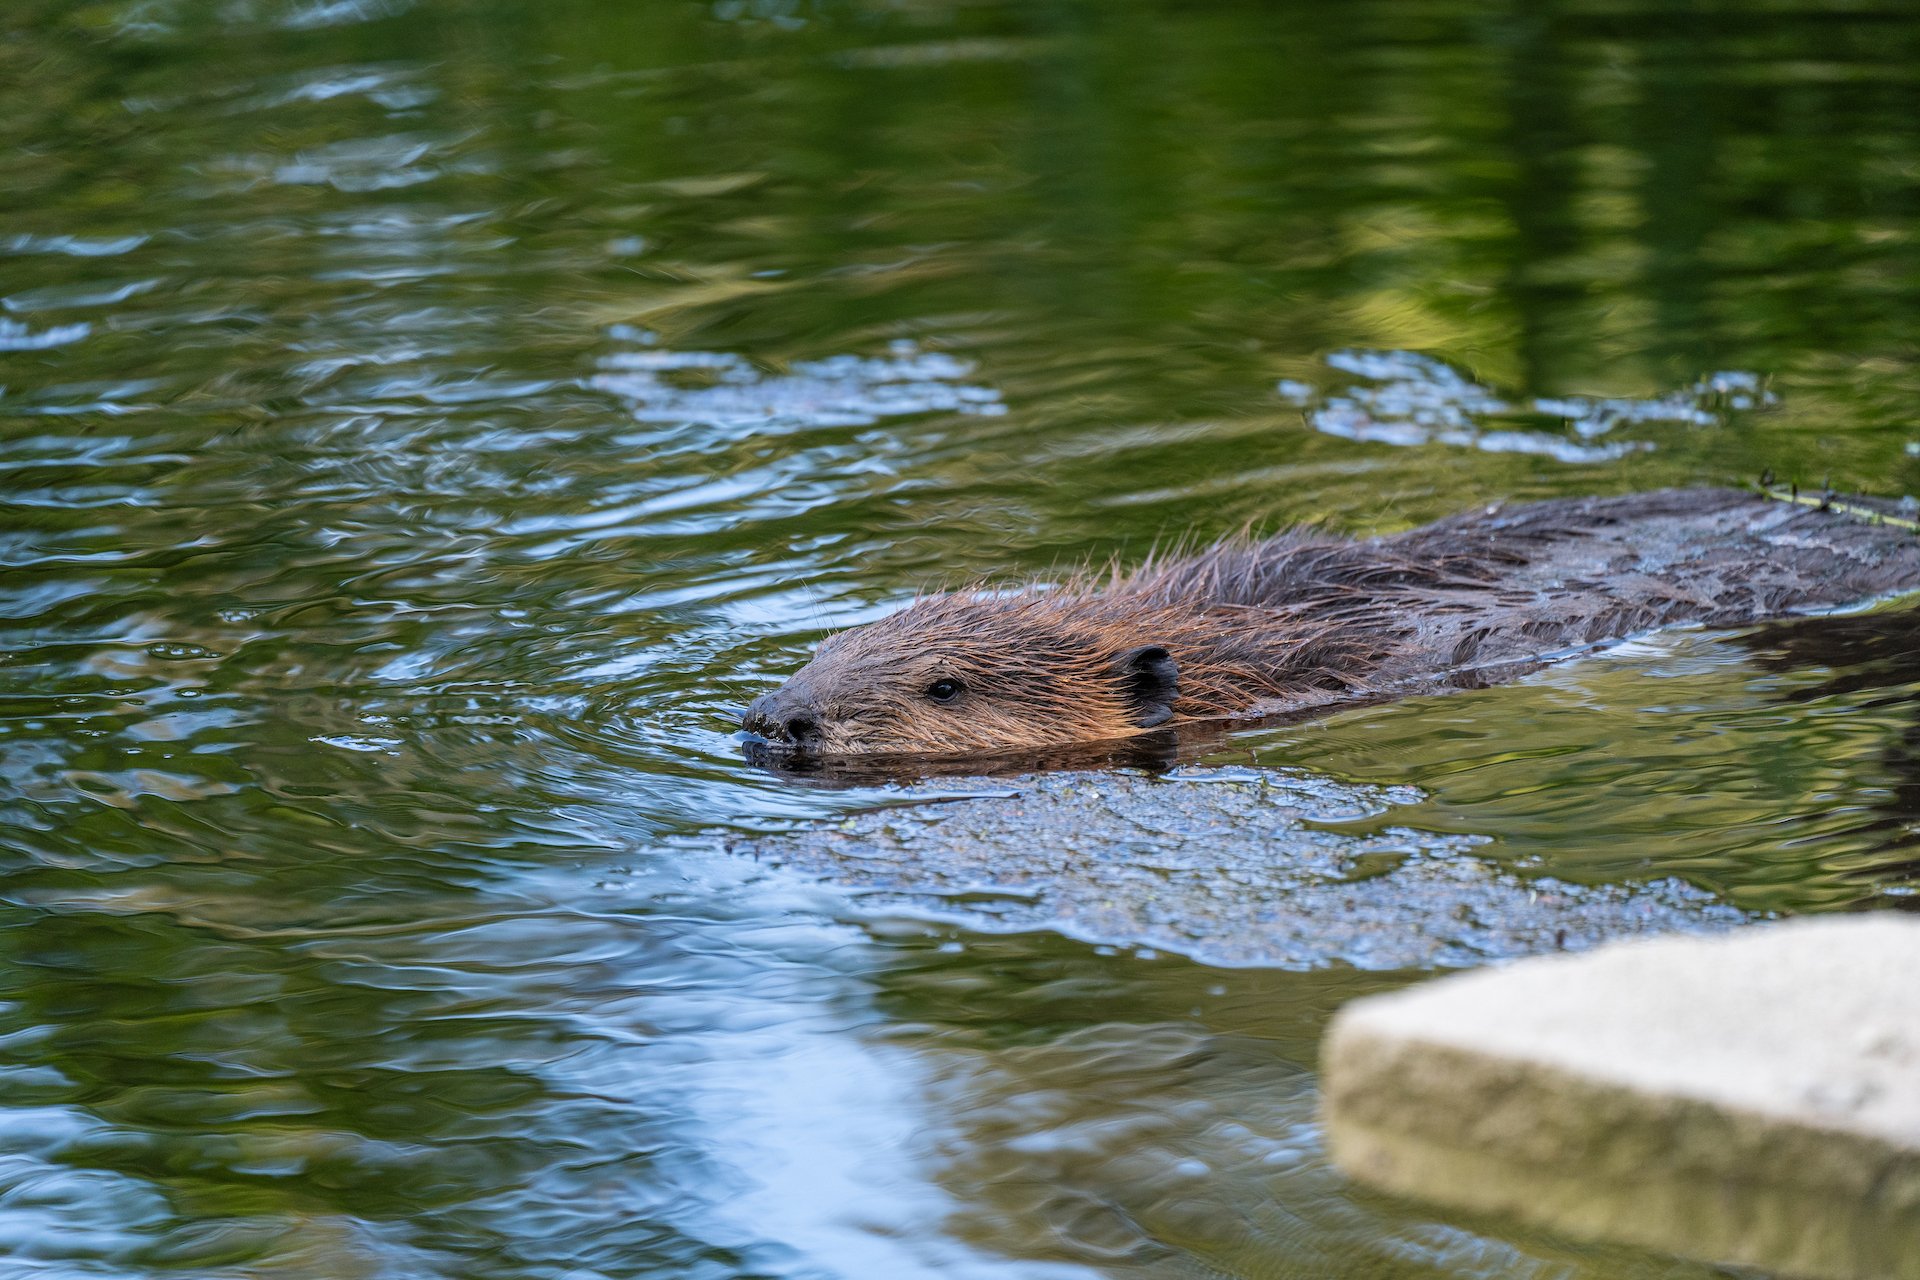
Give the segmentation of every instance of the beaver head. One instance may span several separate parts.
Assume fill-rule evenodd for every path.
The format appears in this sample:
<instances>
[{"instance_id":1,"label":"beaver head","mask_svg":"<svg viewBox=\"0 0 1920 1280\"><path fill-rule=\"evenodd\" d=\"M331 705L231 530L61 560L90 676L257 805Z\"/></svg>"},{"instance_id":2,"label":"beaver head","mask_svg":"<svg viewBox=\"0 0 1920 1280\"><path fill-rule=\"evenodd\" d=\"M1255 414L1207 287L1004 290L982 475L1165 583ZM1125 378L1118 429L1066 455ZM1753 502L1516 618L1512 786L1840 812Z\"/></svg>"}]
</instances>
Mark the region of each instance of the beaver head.
<instances>
[{"instance_id":1,"label":"beaver head","mask_svg":"<svg viewBox=\"0 0 1920 1280\"><path fill-rule=\"evenodd\" d=\"M752 702L742 727L788 749L808 754L948 754L1017 750L1068 741L1093 741L1126 737L1171 720L1179 693L1179 671L1168 647L1139 624L1152 619L1103 617L1080 602L1047 595L997 596L972 593L924 599L878 622L837 634L820 645L812 661L780 688Z\"/></svg>"}]
</instances>

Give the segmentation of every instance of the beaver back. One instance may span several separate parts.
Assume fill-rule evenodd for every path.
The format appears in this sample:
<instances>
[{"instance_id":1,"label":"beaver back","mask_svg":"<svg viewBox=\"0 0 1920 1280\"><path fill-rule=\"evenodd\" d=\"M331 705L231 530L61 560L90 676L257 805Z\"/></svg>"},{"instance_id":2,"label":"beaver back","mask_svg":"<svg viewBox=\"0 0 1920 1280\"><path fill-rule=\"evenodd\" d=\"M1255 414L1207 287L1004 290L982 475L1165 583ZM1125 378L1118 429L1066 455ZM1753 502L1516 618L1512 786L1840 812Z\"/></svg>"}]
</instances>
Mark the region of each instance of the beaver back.
<instances>
[{"instance_id":1,"label":"beaver back","mask_svg":"<svg viewBox=\"0 0 1920 1280\"><path fill-rule=\"evenodd\" d=\"M1383 612L1404 608L1411 623L1405 640L1375 674L1385 681L1532 660L1677 623L1730 628L1788 614L1832 608L1920 586L1920 538L1904 523L1875 523L1848 512L1802 506L1736 490L1691 489L1537 503L1464 513L1404 534L1360 545L1434 569L1434 581L1377 592Z\"/></svg>"}]
</instances>

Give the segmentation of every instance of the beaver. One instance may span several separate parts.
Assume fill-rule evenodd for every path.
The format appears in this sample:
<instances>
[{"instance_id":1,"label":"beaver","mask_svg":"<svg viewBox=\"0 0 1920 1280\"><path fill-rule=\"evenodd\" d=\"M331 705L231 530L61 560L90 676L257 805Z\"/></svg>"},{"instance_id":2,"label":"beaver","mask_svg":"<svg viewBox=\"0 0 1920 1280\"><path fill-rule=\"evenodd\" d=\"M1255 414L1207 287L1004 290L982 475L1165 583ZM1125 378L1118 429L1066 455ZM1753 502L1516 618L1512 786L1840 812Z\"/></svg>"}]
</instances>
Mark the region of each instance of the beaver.
<instances>
[{"instance_id":1,"label":"beaver","mask_svg":"<svg viewBox=\"0 0 1920 1280\"><path fill-rule=\"evenodd\" d=\"M1307 530L1225 541L1195 553L1159 555L1133 572L1084 572L1048 589L974 590L923 598L879 621L831 636L791 680L748 706L742 726L778 751L798 756L978 754L1123 738L1190 721L1265 717L1419 692L1490 684L1595 646L1674 623L1729 627L1920 588L1920 535L1894 504L1859 498L1841 503L1760 492L1698 488L1484 507L1392 536L1350 541Z\"/></svg>"}]
</instances>

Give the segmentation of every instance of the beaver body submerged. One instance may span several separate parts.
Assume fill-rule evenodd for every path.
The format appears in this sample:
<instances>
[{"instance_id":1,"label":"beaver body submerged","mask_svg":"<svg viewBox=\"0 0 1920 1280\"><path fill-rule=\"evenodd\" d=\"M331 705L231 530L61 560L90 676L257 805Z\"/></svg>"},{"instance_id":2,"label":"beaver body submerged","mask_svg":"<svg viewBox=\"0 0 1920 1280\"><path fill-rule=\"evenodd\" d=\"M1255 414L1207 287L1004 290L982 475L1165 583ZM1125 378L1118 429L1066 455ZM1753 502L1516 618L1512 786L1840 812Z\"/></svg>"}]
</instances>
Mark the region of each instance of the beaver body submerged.
<instances>
[{"instance_id":1,"label":"beaver body submerged","mask_svg":"<svg viewBox=\"0 0 1920 1280\"><path fill-rule=\"evenodd\" d=\"M1389 537L1353 542L1306 531L1222 544L1196 554L1153 561L1130 575L1079 578L1053 589L1012 593L970 592L923 599L876 623L831 636L801 672L747 709L743 727L800 754L945 754L1001 751L1128 737L1170 722L1270 715L1439 687L1488 684L1597 644L1675 623L1733 626L1920 587L1920 542L1909 522L1875 523L1881 505L1849 501L1844 510L1810 507L1734 490L1692 489L1484 508Z\"/></svg>"}]
</instances>

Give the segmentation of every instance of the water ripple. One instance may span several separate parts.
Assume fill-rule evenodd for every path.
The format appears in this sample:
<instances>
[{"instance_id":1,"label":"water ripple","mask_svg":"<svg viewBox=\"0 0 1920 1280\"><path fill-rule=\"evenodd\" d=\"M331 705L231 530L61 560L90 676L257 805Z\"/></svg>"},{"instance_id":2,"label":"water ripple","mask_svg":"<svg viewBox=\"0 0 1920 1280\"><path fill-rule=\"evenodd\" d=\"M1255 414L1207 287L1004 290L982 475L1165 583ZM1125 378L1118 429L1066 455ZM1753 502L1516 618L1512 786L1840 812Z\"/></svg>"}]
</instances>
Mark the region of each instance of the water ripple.
<instances>
[{"instance_id":1,"label":"water ripple","mask_svg":"<svg viewBox=\"0 0 1920 1280\"><path fill-rule=\"evenodd\" d=\"M0 351L24 351L45 350L81 340L91 332L91 325L84 322L62 325L35 332L23 323L0 318Z\"/></svg>"},{"instance_id":2,"label":"water ripple","mask_svg":"<svg viewBox=\"0 0 1920 1280\"><path fill-rule=\"evenodd\" d=\"M843 356L796 362L779 374L763 371L734 354L651 349L655 335L619 325L610 336L640 345L641 349L607 354L589 385L622 398L639 421L770 431L789 424L802 427L867 426L889 417L938 412L995 415L1007 412L998 391L964 381L975 369L971 363L943 353L922 351L912 341L896 340L882 357Z\"/></svg>"},{"instance_id":3,"label":"water ripple","mask_svg":"<svg viewBox=\"0 0 1920 1280\"><path fill-rule=\"evenodd\" d=\"M1406 351L1341 351L1325 357L1327 366L1358 380L1336 393L1291 378L1276 385L1282 398L1301 407L1313 429L1346 439L1407 447L1435 444L1540 455L1565 463L1592 463L1613 460L1657 447L1652 438L1589 443L1621 430L1654 423L1696 427L1718 425L1726 414L1744 412L1776 403L1776 397L1754 373L1720 372L1701 379L1686 390L1650 398L1537 397L1517 404L1472 381L1439 359ZM1543 419L1559 421L1557 431L1497 426Z\"/></svg>"}]
</instances>

